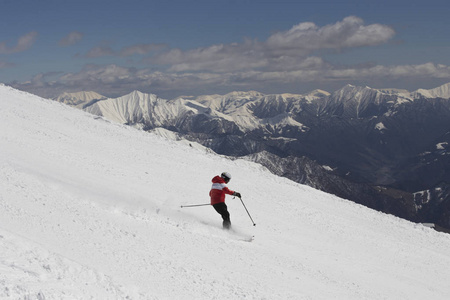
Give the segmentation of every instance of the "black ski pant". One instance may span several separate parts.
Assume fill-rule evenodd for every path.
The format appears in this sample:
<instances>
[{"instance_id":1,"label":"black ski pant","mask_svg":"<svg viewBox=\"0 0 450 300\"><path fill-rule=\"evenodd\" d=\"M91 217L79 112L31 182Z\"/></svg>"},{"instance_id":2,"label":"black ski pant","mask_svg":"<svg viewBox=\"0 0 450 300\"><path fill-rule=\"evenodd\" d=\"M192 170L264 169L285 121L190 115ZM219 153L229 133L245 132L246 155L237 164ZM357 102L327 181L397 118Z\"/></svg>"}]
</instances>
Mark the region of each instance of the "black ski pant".
<instances>
[{"instance_id":1,"label":"black ski pant","mask_svg":"<svg viewBox=\"0 0 450 300\"><path fill-rule=\"evenodd\" d=\"M212 205L214 208L222 217L223 221L223 228L226 229L230 229L231 225L230 219L230 215L227 209L227 205L223 202Z\"/></svg>"}]
</instances>

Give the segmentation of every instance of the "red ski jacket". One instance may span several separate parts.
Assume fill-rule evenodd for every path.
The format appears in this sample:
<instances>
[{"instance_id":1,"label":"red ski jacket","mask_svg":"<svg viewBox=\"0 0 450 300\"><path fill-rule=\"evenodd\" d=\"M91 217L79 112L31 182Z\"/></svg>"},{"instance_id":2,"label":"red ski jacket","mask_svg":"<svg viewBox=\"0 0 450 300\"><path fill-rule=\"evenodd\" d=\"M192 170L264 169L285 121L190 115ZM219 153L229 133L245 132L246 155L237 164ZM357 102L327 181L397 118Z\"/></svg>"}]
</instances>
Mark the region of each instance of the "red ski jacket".
<instances>
[{"instance_id":1,"label":"red ski jacket","mask_svg":"<svg viewBox=\"0 0 450 300\"><path fill-rule=\"evenodd\" d=\"M211 205L217 204L218 203L225 202L225 194L227 194L231 195L235 192L227 188L226 184L224 179L219 176L215 176L212 180L212 187L210 193L211 201Z\"/></svg>"}]
</instances>

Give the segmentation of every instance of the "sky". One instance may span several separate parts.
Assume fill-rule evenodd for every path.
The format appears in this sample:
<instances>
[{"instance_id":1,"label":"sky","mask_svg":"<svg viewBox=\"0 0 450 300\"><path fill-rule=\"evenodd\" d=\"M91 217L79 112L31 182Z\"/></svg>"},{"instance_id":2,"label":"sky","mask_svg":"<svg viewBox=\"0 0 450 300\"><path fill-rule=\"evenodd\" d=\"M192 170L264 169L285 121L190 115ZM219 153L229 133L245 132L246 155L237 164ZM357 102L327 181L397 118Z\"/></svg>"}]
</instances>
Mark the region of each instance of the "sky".
<instances>
[{"instance_id":1,"label":"sky","mask_svg":"<svg viewBox=\"0 0 450 300\"><path fill-rule=\"evenodd\" d=\"M54 97L63 92L94 91L109 97L121 96L136 90L169 99L179 96L192 96L254 90L264 93L306 93L318 88L332 92L347 84L366 86L374 88L429 89L450 82L450 21L448 17L450 2L443 0L340 1L324 0L307 1L203 0L126 1L108 0L71 1L53 0L0 0L0 82L45 97Z\"/></svg>"}]
</instances>

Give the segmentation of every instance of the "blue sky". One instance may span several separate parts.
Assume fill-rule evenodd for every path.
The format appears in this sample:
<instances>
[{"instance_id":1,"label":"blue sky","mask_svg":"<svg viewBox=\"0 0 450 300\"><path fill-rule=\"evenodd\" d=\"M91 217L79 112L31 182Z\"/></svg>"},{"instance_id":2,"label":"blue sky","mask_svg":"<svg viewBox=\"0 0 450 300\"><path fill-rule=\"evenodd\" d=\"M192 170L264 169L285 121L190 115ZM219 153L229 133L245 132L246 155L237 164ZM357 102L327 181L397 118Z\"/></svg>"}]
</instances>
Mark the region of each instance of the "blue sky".
<instances>
[{"instance_id":1,"label":"blue sky","mask_svg":"<svg viewBox=\"0 0 450 300\"><path fill-rule=\"evenodd\" d=\"M364 1L303 1L205 0L124 1L108 0L71 1L55 0L0 0L0 82L46 97L52 97L66 91L92 90L107 96L120 96L135 90L157 94L165 99L181 95L222 94L237 90L255 90L265 93L305 93L318 88L331 92L347 84L362 85L377 88L393 87L414 90L420 88L433 88L450 81L450 4L446 1L399 1L395 0Z\"/></svg>"}]
</instances>

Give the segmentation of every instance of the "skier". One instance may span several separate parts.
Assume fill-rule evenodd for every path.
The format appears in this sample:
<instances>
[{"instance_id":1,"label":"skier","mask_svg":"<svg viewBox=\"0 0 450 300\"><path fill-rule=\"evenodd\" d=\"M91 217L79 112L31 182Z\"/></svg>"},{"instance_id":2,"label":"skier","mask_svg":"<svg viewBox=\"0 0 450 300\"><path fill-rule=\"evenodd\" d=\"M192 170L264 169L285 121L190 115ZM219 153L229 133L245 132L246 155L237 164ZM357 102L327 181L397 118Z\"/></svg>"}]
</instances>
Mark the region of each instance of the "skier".
<instances>
[{"instance_id":1,"label":"skier","mask_svg":"<svg viewBox=\"0 0 450 300\"><path fill-rule=\"evenodd\" d=\"M215 176L212 180L212 187L210 193L211 200L211 204L218 213L222 216L223 222L223 229L230 229L231 225L230 219L230 215L227 209L227 205L225 203L225 194L232 195L241 198L241 194L237 192L231 190L227 188L226 184L231 180L231 176L228 172L224 172L219 176Z\"/></svg>"}]
</instances>

